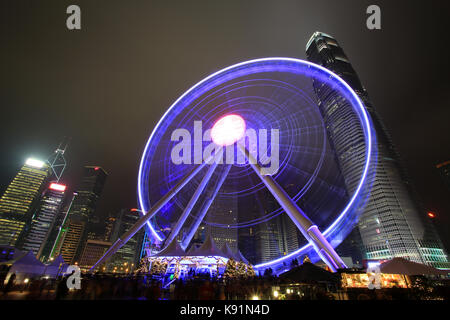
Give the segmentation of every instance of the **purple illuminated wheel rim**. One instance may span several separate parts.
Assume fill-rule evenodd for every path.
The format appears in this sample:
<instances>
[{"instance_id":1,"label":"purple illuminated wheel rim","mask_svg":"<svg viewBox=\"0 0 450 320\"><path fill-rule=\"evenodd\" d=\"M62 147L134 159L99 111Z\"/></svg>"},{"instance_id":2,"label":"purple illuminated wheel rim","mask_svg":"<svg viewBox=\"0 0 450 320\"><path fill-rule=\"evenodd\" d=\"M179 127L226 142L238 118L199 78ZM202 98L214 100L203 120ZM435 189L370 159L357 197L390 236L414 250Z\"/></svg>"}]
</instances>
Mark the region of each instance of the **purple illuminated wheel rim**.
<instances>
[{"instance_id":1,"label":"purple illuminated wheel rim","mask_svg":"<svg viewBox=\"0 0 450 320\"><path fill-rule=\"evenodd\" d=\"M322 233L335 248L340 242L338 238L344 238L351 230L356 222L358 214L356 208L364 204L366 194L370 186L367 177L371 171L375 155L374 135L370 119L362 103L354 91L339 76L320 66L306 61L290 58L279 58L275 57L252 60L230 66L211 75L201 81L188 90L173 103L156 125L146 144L139 168L138 183L138 193L140 209L144 212L148 211L152 202L148 197L149 190L150 164L156 147L160 141L163 132L169 128L170 123L197 99L210 90L234 79L244 76L262 72L284 72L303 75L330 85L348 100L358 116L365 140L365 160L358 186L345 207L337 217ZM308 244L278 259L256 265L255 268L264 268L276 265L298 256L311 252L312 246ZM152 236L159 241L164 240L164 235L159 231L155 221L151 220L147 225ZM289 161L288 155L284 161Z\"/></svg>"}]
</instances>

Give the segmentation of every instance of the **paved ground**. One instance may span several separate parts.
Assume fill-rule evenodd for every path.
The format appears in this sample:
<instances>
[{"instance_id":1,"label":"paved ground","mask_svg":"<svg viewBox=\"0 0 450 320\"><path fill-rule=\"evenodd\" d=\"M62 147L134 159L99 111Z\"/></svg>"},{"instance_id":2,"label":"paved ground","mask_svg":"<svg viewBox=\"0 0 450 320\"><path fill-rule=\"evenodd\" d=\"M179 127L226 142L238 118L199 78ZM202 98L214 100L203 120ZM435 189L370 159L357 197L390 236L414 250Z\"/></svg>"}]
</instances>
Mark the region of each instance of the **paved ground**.
<instances>
[{"instance_id":1,"label":"paved ground","mask_svg":"<svg viewBox=\"0 0 450 320\"><path fill-rule=\"evenodd\" d=\"M54 298L54 290L50 290L48 293L46 289L42 294L41 296L37 297L32 297L28 291L22 291L24 292L18 291L12 291L5 295L2 293L0 293L0 300L28 300L26 299L35 300L53 300Z\"/></svg>"}]
</instances>

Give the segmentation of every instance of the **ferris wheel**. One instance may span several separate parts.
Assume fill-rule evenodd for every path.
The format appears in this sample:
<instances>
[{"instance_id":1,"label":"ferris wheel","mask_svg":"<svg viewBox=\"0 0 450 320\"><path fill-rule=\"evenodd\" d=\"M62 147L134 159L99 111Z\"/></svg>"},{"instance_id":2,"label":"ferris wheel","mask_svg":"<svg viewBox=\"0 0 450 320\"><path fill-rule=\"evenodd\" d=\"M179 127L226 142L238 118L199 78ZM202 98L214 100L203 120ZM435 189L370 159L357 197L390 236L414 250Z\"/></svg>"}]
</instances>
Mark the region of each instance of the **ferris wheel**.
<instances>
[{"instance_id":1,"label":"ferris wheel","mask_svg":"<svg viewBox=\"0 0 450 320\"><path fill-rule=\"evenodd\" d=\"M354 227L370 190L370 175L375 147L371 121L358 96L339 76L320 66L303 60L288 58L263 58L232 65L209 76L192 87L174 102L157 124L147 142L140 164L138 180L138 193L140 209L144 214L128 232L118 239L92 269L106 260L144 226L148 228L151 237L165 247L180 236L183 249L188 247L200 225L239 230L258 227L280 216L288 217L303 238L295 249L269 261L261 261L254 267L262 268L282 263L303 254L317 254L333 271L346 266L334 249ZM342 102L335 107L348 107L358 120L351 126L364 137L362 153L348 155L362 162L355 189L349 194L336 157L314 88L325 87ZM238 214L225 222L209 209L215 201L238 204Z\"/></svg>"}]
</instances>

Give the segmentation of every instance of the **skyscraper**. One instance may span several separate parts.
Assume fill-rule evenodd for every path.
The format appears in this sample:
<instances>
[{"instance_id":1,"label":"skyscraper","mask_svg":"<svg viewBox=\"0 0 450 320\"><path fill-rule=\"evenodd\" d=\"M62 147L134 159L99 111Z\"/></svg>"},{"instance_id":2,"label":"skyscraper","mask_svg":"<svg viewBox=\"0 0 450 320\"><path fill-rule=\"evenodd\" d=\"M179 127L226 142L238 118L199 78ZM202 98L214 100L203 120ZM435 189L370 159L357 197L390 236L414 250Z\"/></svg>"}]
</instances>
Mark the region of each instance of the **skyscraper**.
<instances>
[{"instance_id":1,"label":"skyscraper","mask_svg":"<svg viewBox=\"0 0 450 320\"><path fill-rule=\"evenodd\" d=\"M30 158L25 163L8 187L0 199L0 244L15 246L19 245L22 237L27 227L32 214L38 204L40 196L43 190L46 181L49 175L49 167L45 162Z\"/></svg>"},{"instance_id":2,"label":"skyscraper","mask_svg":"<svg viewBox=\"0 0 450 320\"><path fill-rule=\"evenodd\" d=\"M64 227L67 220L68 214L70 210L77 193L73 192L71 197L57 216L53 227L50 233L46 243L42 251L40 259L45 262L48 260L53 260L59 252L61 248L62 241L67 230Z\"/></svg>"},{"instance_id":3,"label":"skyscraper","mask_svg":"<svg viewBox=\"0 0 450 320\"><path fill-rule=\"evenodd\" d=\"M66 263L74 263L79 261L89 230L89 224L94 217L96 206L104 186L108 174L101 167L95 166L85 166L83 169L83 176L81 184L77 191L77 194L72 204L61 234L56 245L56 249L52 256L61 254Z\"/></svg>"},{"instance_id":4,"label":"skyscraper","mask_svg":"<svg viewBox=\"0 0 450 320\"><path fill-rule=\"evenodd\" d=\"M450 160L448 161L447 161L437 164L436 167L443 181L447 186L449 189L450 191Z\"/></svg>"},{"instance_id":5,"label":"skyscraper","mask_svg":"<svg viewBox=\"0 0 450 320\"><path fill-rule=\"evenodd\" d=\"M40 258L56 219L60 211L66 189L66 185L51 182L45 191L42 198L38 210L33 214L30 227L25 237L22 247L24 250L31 251L39 258Z\"/></svg>"},{"instance_id":6,"label":"skyscraper","mask_svg":"<svg viewBox=\"0 0 450 320\"><path fill-rule=\"evenodd\" d=\"M251 263L256 264L266 262L280 257L294 251L299 248L299 234L296 226L285 212L280 212L282 213L266 221L258 223L252 226L239 229L239 249L242 253ZM272 211L278 208L278 204L268 190L262 190L257 196L258 201L252 201L251 203L245 199L239 200L239 215L242 215L243 219L252 219L263 216ZM290 188L284 187L288 190Z\"/></svg>"},{"instance_id":7,"label":"skyscraper","mask_svg":"<svg viewBox=\"0 0 450 320\"><path fill-rule=\"evenodd\" d=\"M81 270L85 271L89 271L92 266L105 254L107 250L113 243L100 240L95 240L91 239L86 241L86 244L84 245L82 254L81 254L79 266L80 266ZM101 271L105 271L103 266L99 266Z\"/></svg>"},{"instance_id":8,"label":"skyscraper","mask_svg":"<svg viewBox=\"0 0 450 320\"><path fill-rule=\"evenodd\" d=\"M376 175L369 183L373 183L371 193L366 206L360 217L358 226L368 259L389 259L393 257L404 257L420 263L426 263L438 267L444 267L448 261L439 238L431 225L425 218L425 212L422 208L404 168L401 163L400 158L383 123L370 101L367 91L363 86L343 50L335 39L329 35L319 32L315 32L307 43L306 52L308 60L324 67L336 73L353 88L363 103L372 120L373 125L376 132L378 154L377 158ZM314 82L313 87L318 99L318 104L327 128L329 140L335 151L337 161L344 178L348 194L353 194L360 176L364 158L360 156L364 147L364 140L355 128L356 116L344 99L337 94L334 90L318 82ZM429 250L441 252L438 258L430 259L427 254Z\"/></svg>"},{"instance_id":9,"label":"skyscraper","mask_svg":"<svg viewBox=\"0 0 450 320\"><path fill-rule=\"evenodd\" d=\"M224 247L225 243L235 252L237 252L238 246L237 239L238 241L238 230L232 226L237 223L237 200L235 197L226 199L219 198L215 198L208 211L207 218L212 216L211 221L222 225L220 226L213 226L204 224L206 237L210 234L219 249Z\"/></svg>"},{"instance_id":10,"label":"skyscraper","mask_svg":"<svg viewBox=\"0 0 450 320\"><path fill-rule=\"evenodd\" d=\"M138 264L140 257L144 234L144 229L141 229L125 244L113 255L108 265L108 269L113 270L115 267L116 272L128 272L133 269ZM137 209L122 209L114 219L108 218L107 223L106 233L109 233L109 237L104 240L113 243L122 235L128 231L137 221L140 217L139 213Z\"/></svg>"}]
</instances>

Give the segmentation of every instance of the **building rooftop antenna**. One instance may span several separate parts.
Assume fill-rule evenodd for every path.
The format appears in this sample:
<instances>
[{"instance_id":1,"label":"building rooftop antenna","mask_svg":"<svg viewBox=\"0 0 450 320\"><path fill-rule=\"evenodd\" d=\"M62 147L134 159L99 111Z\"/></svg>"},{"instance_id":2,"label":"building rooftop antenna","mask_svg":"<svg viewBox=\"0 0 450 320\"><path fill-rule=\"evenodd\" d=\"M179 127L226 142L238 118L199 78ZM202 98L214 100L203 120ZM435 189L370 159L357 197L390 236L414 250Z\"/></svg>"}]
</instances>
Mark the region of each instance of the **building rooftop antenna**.
<instances>
[{"instance_id":1,"label":"building rooftop antenna","mask_svg":"<svg viewBox=\"0 0 450 320\"><path fill-rule=\"evenodd\" d=\"M54 152L52 154L47 160L47 162L51 168L52 172L56 179L56 182L59 182L66 167L67 163L64 154L66 150L70 140L70 138L64 137L62 141L58 146Z\"/></svg>"}]
</instances>

